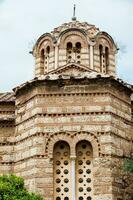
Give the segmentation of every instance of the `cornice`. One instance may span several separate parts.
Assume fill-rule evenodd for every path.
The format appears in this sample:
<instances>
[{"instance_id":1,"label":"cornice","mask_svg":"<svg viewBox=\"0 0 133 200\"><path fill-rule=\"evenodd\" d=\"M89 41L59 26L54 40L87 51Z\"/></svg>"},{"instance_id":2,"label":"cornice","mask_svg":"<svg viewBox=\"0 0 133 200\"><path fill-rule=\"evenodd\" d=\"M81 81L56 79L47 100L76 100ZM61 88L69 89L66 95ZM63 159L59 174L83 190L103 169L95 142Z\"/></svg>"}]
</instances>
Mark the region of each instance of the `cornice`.
<instances>
[{"instance_id":1,"label":"cornice","mask_svg":"<svg viewBox=\"0 0 133 200\"><path fill-rule=\"evenodd\" d=\"M39 83L40 84L44 84L42 85L47 86L50 84L57 85L58 87L62 87L65 85L86 85L84 84L88 85L92 83L95 84L99 84L99 82L102 84L107 85L104 83L110 83L110 87L112 85L118 86L119 90L127 91L131 94L133 91L133 90L130 84L125 83L123 80L114 78L114 77L108 75L98 74L96 72L88 73L88 72L81 75L74 76L74 74L72 75L58 75L54 74L44 75L37 78L32 79L32 80L25 83L13 89L16 95L20 95L28 90L32 87L37 87Z\"/></svg>"},{"instance_id":2,"label":"cornice","mask_svg":"<svg viewBox=\"0 0 133 200\"><path fill-rule=\"evenodd\" d=\"M133 123L131 120L128 120L122 117L117 114L110 111L93 111L95 112L91 111L93 112L89 111L91 112L69 112L65 113L67 112L62 113L64 112L60 113L44 113L40 112L42 113L39 112L31 116L27 119L24 120L19 123L16 123L16 126L20 126L19 125L31 120L34 119L38 118L39 116L42 117L40 116L45 117L61 117L59 116L64 117L78 116L91 115L96 115L94 116L101 115L110 115L116 117L124 122L129 125L132 125Z\"/></svg>"},{"instance_id":3,"label":"cornice","mask_svg":"<svg viewBox=\"0 0 133 200\"><path fill-rule=\"evenodd\" d=\"M33 95L33 96L26 100L22 103L17 104L16 107L20 105L22 106L23 105L28 102L37 97L55 97L70 96L68 97L73 96L103 96L108 95L119 100L124 103L128 105L129 106L131 106L131 103L130 102L125 100L116 94L115 94L108 90L107 90L103 92L102 91L88 92L79 92L71 93L73 92L69 93L67 92L59 93L61 92L56 93L52 92L54 93L37 93Z\"/></svg>"}]
</instances>

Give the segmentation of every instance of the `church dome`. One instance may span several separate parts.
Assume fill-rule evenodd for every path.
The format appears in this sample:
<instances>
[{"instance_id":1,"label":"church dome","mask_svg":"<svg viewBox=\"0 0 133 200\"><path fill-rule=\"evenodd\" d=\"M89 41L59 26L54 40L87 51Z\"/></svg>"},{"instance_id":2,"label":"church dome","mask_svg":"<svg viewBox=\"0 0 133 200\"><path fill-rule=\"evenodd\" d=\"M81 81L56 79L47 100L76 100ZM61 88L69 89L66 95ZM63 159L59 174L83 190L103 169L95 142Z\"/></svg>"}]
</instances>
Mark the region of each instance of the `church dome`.
<instances>
[{"instance_id":1,"label":"church dome","mask_svg":"<svg viewBox=\"0 0 133 200\"><path fill-rule=\"evenodd\" d=\"M38 77L41 75L46 74L55 70L62 67L68 66L68 64L74 64L82 66L87 67L89 72L91 70L100 73L107 74L115 76L115 55L117 51L117 48L114 41L111 36L107 33L99 30L95 25L89 24L86 22L82 23L76 20L72 20L71 22L65 23L58 27L54 29L51 33L46 33L39 37L33 49L33 54L35 58L35 76Z\"/></svg>"}]
</instances>

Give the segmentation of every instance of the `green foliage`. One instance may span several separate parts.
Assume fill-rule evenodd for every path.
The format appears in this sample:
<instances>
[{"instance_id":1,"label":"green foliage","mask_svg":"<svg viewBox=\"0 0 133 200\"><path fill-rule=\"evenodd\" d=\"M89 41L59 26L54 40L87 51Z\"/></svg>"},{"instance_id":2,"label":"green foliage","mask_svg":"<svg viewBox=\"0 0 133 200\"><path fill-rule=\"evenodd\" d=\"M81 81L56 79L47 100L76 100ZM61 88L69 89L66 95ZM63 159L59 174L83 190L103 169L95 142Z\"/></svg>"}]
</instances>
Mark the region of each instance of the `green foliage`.
<instances>
[{"instance_id":1,"label":"green foliage","mask_svg":"<svg viewBox=\"0 0 133 200\"><path fill-rule=\"evenodd\" d=\"M133 173L133 159L127 159L124 164L124 170L128 172Z\"/></svg>"},{"instance_id":2,"label":"green foliage","mask_svg":"<svg viewBox=\"0 0 133 200\"><path fill-rule=\"evenodd\" d=\"M39 195L37 195L33 193L29 193L24 186L24 182L23 178L15 176L16 175L2 175L4 176L0 176L0 200L43 200L43 198Z\"/></svg>"}]
</instances>

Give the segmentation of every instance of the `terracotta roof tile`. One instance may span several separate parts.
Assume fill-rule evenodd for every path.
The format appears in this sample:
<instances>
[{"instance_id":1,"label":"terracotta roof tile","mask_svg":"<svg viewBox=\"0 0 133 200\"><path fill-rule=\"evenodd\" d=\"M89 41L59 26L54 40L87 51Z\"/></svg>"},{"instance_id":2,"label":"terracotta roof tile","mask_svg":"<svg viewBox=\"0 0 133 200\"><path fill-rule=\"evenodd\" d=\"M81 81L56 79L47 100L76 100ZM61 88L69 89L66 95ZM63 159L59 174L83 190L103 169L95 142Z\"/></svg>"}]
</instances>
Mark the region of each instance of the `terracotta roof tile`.
<instances>
[{"instance_id":1,"label":"terracotta roof tile","mask_svg":"<svg viewBox=\"0 0 133 200\"><path fill-rule=\"evenodd\" d=\"M15 101L15 97L13 92L8 92L6 93L0 93L0 102L14 102Z\"/></svg>"}]
</instances>

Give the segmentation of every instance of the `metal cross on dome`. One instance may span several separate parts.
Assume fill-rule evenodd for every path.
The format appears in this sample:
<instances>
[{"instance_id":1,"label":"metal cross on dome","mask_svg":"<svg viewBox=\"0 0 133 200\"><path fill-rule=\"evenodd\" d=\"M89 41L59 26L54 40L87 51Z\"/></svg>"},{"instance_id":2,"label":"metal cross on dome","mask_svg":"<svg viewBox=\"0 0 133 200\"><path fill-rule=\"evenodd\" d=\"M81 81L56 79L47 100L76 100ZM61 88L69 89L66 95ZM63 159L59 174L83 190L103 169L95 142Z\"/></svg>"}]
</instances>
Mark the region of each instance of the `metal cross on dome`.
<instances>
[{"instance_id":1,"label":"metal cross on dome","mask_svg":"<svg viewBox=\"0 0 133 200\"><path fill-rule=\"evenodd\" d=\"M74 3L73 14L72 20L75 21L76 21L76 14L75 16L76 10L76 5Z\"/></svg>"}]
</instances>

